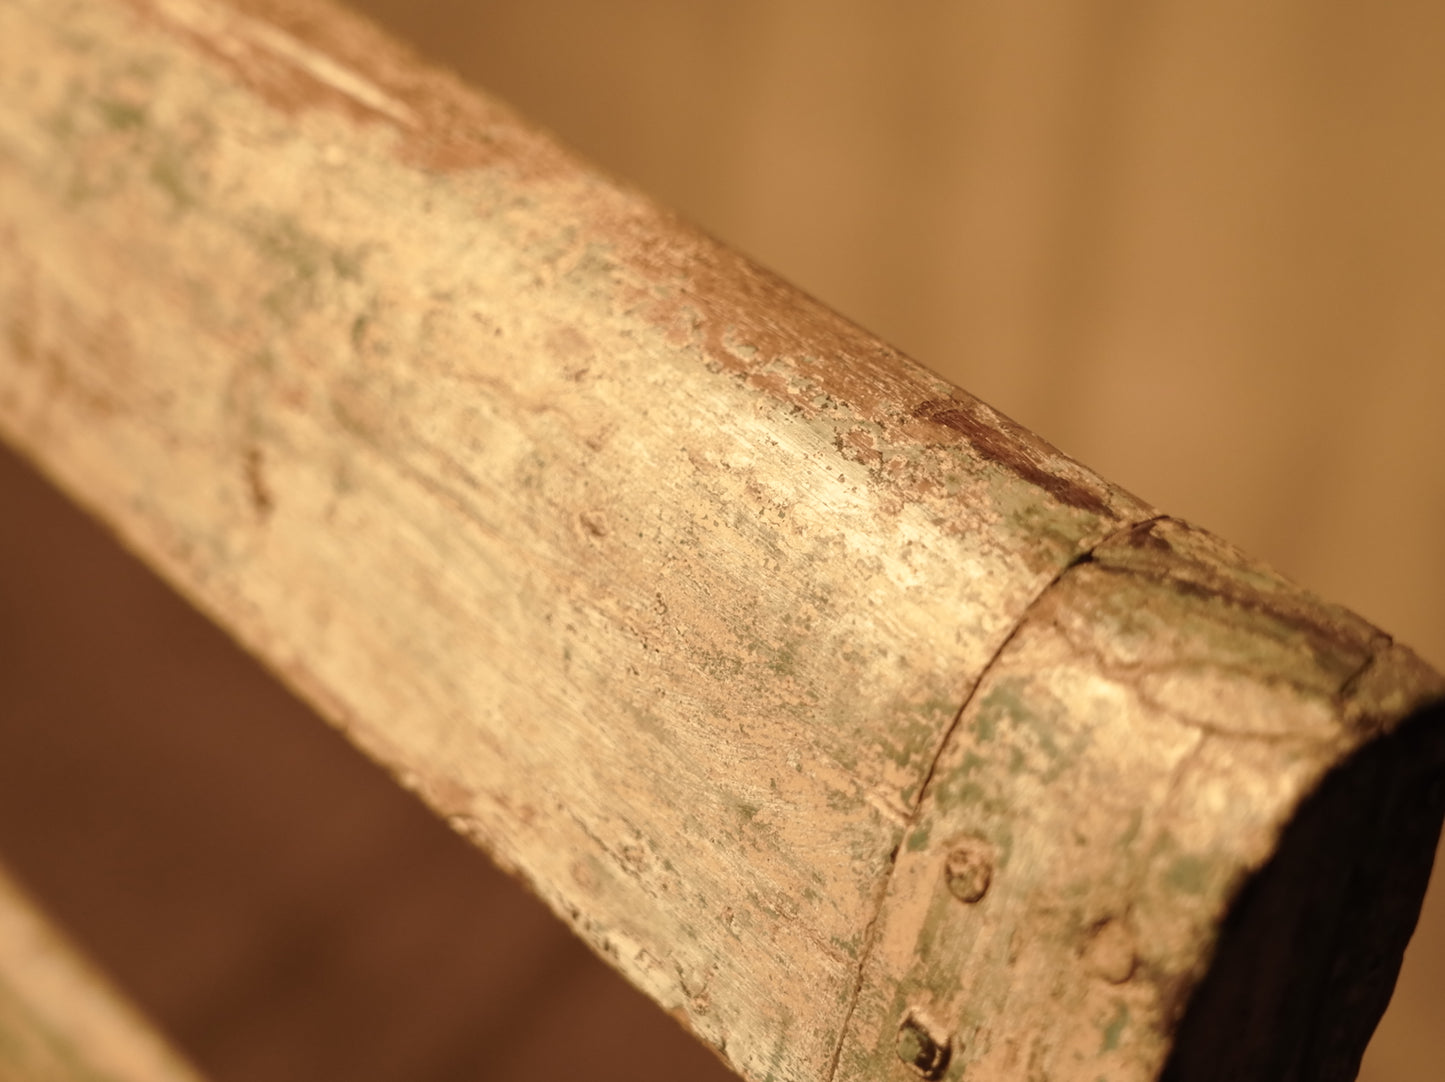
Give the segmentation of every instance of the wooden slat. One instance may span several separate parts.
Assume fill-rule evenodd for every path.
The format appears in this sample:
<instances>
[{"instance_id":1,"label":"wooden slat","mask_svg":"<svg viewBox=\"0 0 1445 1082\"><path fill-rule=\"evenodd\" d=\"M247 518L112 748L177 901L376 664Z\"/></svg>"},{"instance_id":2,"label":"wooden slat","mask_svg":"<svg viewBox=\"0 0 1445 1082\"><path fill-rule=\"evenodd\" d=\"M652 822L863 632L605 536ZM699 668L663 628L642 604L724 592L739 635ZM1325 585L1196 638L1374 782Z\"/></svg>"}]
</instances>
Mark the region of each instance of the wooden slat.
<instances>
[{"instance_id":1,"label":"wooden slat","mask_svg":"<svg viewBox=\"0 0 1445 1082\"><path fill-rule=\"evenodd\" d=\"M1401 824L1387 793L1429 791L1445 757L1437 725L1391 733L1445 684L1361 620L1309 597L1201 532L1171 521L831 313L580 164L498 106L421 67L360 24L319 4L182 0L5 0L0 13L0 431L464 833L522 876L597 949L750 1078L1155 1078L1182 1034L1233 1012L1230 998L1183 1023L1237 895L1264 925L1306 930L1279 987L1264 979L1240 1078L1308 1063L1314 1026L1335 1018L1353 974L1394 970L1424 884L1439 809ZM1301 805L1317 789L1323 818L1362 799L1379 808L1329 846L1334 863L1239 895L1251 872L1319 844ZM1362 941L1337 931L1342 914L1375 909L1353 884L1382 849L1410 874ZM1348 1009L1330 1064L1348 1064L1373 1022L1374 1001Z\"/></svg>"},{"instance_id":2,"label":"wooden slat","mask_svg":"<svg viewBox=\"0 0 1445 1082\"><path fill-rule=\"evenodd\" d=\"M197 1076L47 921L0 866L0 1079L4 1082L200 1082Z\"/></svg>"}]
</instances>

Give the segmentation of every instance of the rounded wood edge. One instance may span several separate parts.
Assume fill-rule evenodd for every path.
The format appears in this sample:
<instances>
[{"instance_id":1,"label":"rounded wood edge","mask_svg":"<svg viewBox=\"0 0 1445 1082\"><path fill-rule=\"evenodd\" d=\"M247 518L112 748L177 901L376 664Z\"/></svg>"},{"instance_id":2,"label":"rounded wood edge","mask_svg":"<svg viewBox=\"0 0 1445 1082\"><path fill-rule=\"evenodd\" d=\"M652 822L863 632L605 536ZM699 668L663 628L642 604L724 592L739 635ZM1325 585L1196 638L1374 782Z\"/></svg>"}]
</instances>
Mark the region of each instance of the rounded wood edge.
<instances>
[{"instance_id":1,"label":"rounded wood edge","mask_svg":"<svg viewBox=\"0 0 1445 1082\"><path fill-rule=\"evenodd\" d=\"M947 742L892 871L835 1077L905 1080L920 1077L982 1081L1026 1077L1061 1081L1349 1078L1383 1008L1422 899L1440 826L1445 735L1437 708L1416 712L1445 691L1441 677L1357 616L1321 601L1202 530L1166 518L1122 531L1067 571L1037 603L977 686Z\"/></svg>"}]
</instances>

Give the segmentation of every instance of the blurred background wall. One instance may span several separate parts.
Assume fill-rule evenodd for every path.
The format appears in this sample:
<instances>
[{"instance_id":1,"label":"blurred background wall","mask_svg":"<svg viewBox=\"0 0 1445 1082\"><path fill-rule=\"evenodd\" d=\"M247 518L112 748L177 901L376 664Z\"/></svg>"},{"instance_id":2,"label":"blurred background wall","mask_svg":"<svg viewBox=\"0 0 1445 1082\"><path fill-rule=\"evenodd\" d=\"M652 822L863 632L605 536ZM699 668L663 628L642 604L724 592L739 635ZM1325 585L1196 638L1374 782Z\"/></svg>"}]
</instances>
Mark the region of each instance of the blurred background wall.
<instances>
[{"instance_id":1,"label":"blurred background wall","mask_svg":"<svg viewBox=\"0 0 1445 1082\"><path fill-rule=\"evenodd\" d=\"M1445 460L1438 437L1445 378L1445 7L1429 2L1043 3L964 0L352 0L429 55L504 98L585 153L1160 507L1217 530L1321 594L1348 604L1445 668ZM550 1037L519 1010L502 1026L484 1005L561 988L550 1016L628 1047L615 1078L703 1076L661 1015L597 1016L588 1001L629 1002L546 922L442 839L405 802L383 815L390 788L326 737L297 735L314 724L223 645L147 592L125 586L128 609L207 656L190 704L117 705L125 671L74 710L127 715L146 733L193 709L221 679L233 728L172 726L229 749L215 764L239 803L270 761L329 763L304 769L295 800L330 790L343 818L316 842L293 837L289 804L261 836L240 811L230 854L207 873L206 852L225 831L213 822L169 860L162 877L197 879L184 902L148 900L140 873L55 867L58 841L36 842L37 819L70 816L70 852L87 853L101 816L0 792L0 849L77 928L118 923L117 898L172 914L152 932L90 930L92 946L123 976L210 912L166 977L137 988L206 1065L220 1063L232 1078L572 1078L580 1065L509 1059L496 1049ZM1364 1067L1367 1082L1426 1082L1445 1064L1445 891L1436 885L1392 1007ZM429 1022L410 1022L394 1056L320 1047L362 1025L379 1041L442 980ZM231 871L246 846L287 854L268 896L219 912L259 871ZM0 635L53 618L55 597L0 586ZM86 529L11 463L4 497L47 508L59 537ZM484 910L501 915L455 926L456 951L420 930L435 904L407 876L454 900L447 921ZM489 926L526 930L552 969L476 947ZM360 885L389 899L336 933L327 893ZM229 965L251 975L238 1005L205 991ZM381 999L350 1014L328 981L356 990L373 979ZM332 976L296 975L296 943L331 958ZM61 750L14 773L78 768ZM14 661L5 680L50 669L52 685L78 675ZM142 860L153 833L141 809L131 842ZM248 741L260 740L250 768L225 766ZM652 1068L626 1059L650 1044L663 1050ZM401 972L413 974L403 1003L386 998ZM47 707L25 700L31 737ZM401 936L386 965L366 953ZM57 625L57 651L80 632ZM151 747L132 733L113 742Z\"/></svg>"}]
</instances>

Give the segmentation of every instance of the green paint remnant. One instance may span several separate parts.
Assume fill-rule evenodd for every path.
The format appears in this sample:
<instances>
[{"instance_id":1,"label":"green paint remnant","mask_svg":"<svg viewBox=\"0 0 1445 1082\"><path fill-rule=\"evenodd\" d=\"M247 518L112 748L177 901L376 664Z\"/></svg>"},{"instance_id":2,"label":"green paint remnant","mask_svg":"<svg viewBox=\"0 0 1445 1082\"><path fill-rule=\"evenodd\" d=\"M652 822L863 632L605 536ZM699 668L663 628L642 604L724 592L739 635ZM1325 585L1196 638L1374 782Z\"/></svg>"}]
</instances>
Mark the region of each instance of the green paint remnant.
<instances>
[{"instance_id":1,"label":"green paint remnant","mask_svg":"<svg viewBox=\"0 0 1445 1082\"><path fill-rule=\"evenodd\" d=\"M986 772L989 764L987 759L970 750L956 769L956 773L960 775L971 775L981 770Z\"/></svg>"},{"instance_id":2,"label":"green paint remnant","mask_svg":"<svg viewBox=\"0 0 1445 1082\"><path fill-rule=\"evenodd\" d=\"M778 676L791 676L796 674L796 645L788 642L776 651L768 664L769 669Z\"/></svg>"},{"instance_id":3,"label":"green paint remnant","mask_svg":"<svg viewBox=\"0 0 1445 1082\"><path fill-rule=\"evenodd\" d=\"M300 227L291 217L277 216L261 222L254 229L252 235L258 249L268 257L287 264L294 273L305 278L314 277L324 262L324 247L318 239Z\"/></svg>"},{"instance_id":4,"label":"green paint remnant","mask_svg":"<svg viewBox=\"0 0 1445 1082\"><path fill-rule=\"evenodd\" d=\"M1032 569L1039 572L1056 571L1078 556L1089 533L1097 528L1098 519L1089 513L1067 507L1057 508L1039 501L1031 486L1014 483L1008 478L1002 487L989 485L1000 511L1021 537L1030 539L1031 544L1022 550L1022 554Z\"/></svg>"},{"instance_id":5,"label":"green paint remnant","mask_svg":"<svg viewBox=\"0 0 1445 1082\"><path fill-rule=\"evenodd\" d=\"M911 1065L925 1057L925 1052L932 1052L934 1047L930 1044L925 1046L923 1033L913 1025L904 1027L900 1032L897 1041L897 1051L900 1060Z\"/></svg>"},{"instance_id":6,"label":"green paint remnant","mask_svg":"<svg viewBox=\"0 0 1445 1082\"><path fill-rule=\"evenodd\" d=\"M720 682L726 682L736 679L742 674L744 667L742 659L734 655L720 652L700 652L693 656L696 663L707 675Z\"/></svg>"},{"instance_id":7,"label":"green paint remnant","mask_svg":"<svg viewBox=\"0 0 1445 1082\"><path fill-rule=\"evenodd\" d=\"M102 99L95 102L95 106L102 120L109 128L119 131L129 131L138 129L144 126L147 118L146 109L142 106L113 99Z\"/></svg>"},{"instance_id":8,"label":"green paint remnant","mask_svg":"<svg viewBox=\"0 0 1445 1082\"><path fill-rule=\"evenodd\" d=\"M1136 841L1143 822L1143 809L1137 809L1132 813L1129 823L1119 841L1119 848L1124 849L1128 848Z\"/></svg>"},{"instance_id":9,"label":"green paint remnant","mask_svg":"<svg viewBox=\"0 0 1445 1082\"><path fill-rule=\"evenodd\" d=\"M253 235L253 240L260 252L283 270L273 287L262 300L265 306L276 316L288 321L309 304L314 295L318 275L326 263L326 250L316 238L303 230L290 218L279 218L261 225Z\"/></svg>"},{"instance_id":10,"label":"green paint remnant","mask_svg":"<svg viewBox=\"0 0 1445 1082\"><path fill-rule=\"evenodd\" d=\"M1187 854L1177 858L1165 873L1165 880L1168 885L1181 892L1197 896L1205 894L1209 884L1210 862L1203 858Z\"/></svg>"},{"instance_id":11,"label":"green paint remnant","mask_svg":"<svg viewBox=\"0 0 1445 1082\"><path fill-rule=\"evenodd\" d=\"M994 844L996 853L995 866L997 870L1005 869L1009 865L1014 847L1014 837L1012 827L1007 819L991 824L987 834L988 840Z\"/></svg>"},{"instance_id":12,"label":"green paint remnant","mask_svg":"<svg viewBox=\"0 0 1445 1082\"><path fill-rule=\"evenodd\" d=\"M1001 680L983 698L967 732L982 752L989 766L988 773L1029 774L1052 783L1078 762L1086 752L1092 739L1091 731L1070 720L1068 710L1048 689L1025 676ZM1000 747L998 752L988 748L992 744Z\"/></svg>"},{"instance_id":13,"label":"green paint remnant","mask_svg":"<svg viewBox=\"0 0 1445 1082\"><path fill-rule=\"evenodd\" d=\"M1102 1030L1102 1036L1101 1053L1113 1051L1119 1047L1122 1034L1130 1019L1130 1013L1126 1003L1120 1001L1113 1017Z\"/></svg>"},{"instance_id":14,"label":"green paint remnant","mask_svg":"<svg viewBox=\"0 0 1445 1082\"><path fill-rule=\"evenodd\" d=\"M913 832L908 838L907 847L910 852L917 852L926 848L929 842L930 830L929 825L925 824Z\"/></svg>"},{"instance_id":15,"label":"green paint remnant","mask_svg":"<svg viewBox=\"0 0 1445 1082\"><path fill-rule=\"evenodd\" d=\"M1002 681L990 691L981 704L973 726L974 737L981 742L992 742L998 738L1001 725L1007 725L1032 727L1037 724L1031 709L1023 697L1023 689L1017 680Z\"/></svg>"},{"instance_id":16,"label":"green paint remnant","mask_svg":"<svg viewBox=\"0 0 1445 1082\"><path fill-rule=\"evenodd\" d=\"M938 785L936 800L941 808L950 809L965 805L987 809L1000 803L985 786L971 779L949 776Z\"/></svg>"},{"instance_id":17,"label":"green paint remnant","mask_svg":"<svg viewBox=\"0 0 1445 1082\"><path fill-rule=\"evenodd\" d=\"M150 165L150 180L170 198L176 210L187 210L195 206L197 201L187 178L184 163L184 155L171 148L167 148L155 156Z\"/></svg>"},{"instance_id":18,"label":"green paint remnant","mask_svg":"<svg viewBox=\"0 0 1445 1082\"><path fill-rule=\"evenodd\" d=\"M68 102L66 107L58 108L44 119L44 128L58 143L67 144L71 142L76 133L75 118Z\"/></svg>"},{"instance_id":19,"label":"green paint remnant","mask_svg":"<svg viewBox=\"0 0 1445 1082\"><path fill-rule=\"evenodd\" d=\"M945 942L949 933L954 927L952 907L957 904L945 891L934 898L919 929L915 944L916 956L924 961L926 972L923 979L927 980L938 977L936 970L940 967L947 971L956 964L955 951L940 949L940 943Z\"/></svg>"},{"instance_id":20,"label":"green paint remnant","mask_svg":"<svg viewBox=\"0 0 1445 1082\"><path fill-rule=\"evenodd\" d=\"M350 250L337 249L332 251L330 256L332 268L337 277L349 281L360 281L365 255L363 250L359 248Z\"/></svg>"},{"instance_id":21,"label":"green paint remnant","mask_svg":"<svg viewBox=\"0 0 1445 1082\"><path fill-rule=\"evenodd\" d=\"M319 287L326 281L357 281L361 276L366 252L364 247L347 249L330 247L326 241L305 229L288 215L267 215L251 220L245 231L258 252L276 267L274 285L263 298L263 304L277 317L289 323L305 309L316 305Z\"/></svg>"}]
</instances>

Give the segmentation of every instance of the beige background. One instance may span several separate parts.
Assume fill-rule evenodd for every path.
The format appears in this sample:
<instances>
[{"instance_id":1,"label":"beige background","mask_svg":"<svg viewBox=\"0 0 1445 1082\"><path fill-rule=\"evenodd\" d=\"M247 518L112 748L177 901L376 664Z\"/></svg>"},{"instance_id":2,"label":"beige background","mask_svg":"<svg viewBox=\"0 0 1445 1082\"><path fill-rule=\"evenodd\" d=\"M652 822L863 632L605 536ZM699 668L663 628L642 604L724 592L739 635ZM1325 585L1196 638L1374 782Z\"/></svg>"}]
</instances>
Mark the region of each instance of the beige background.
<instances>
[{"instance_id":1,"label":"beige background","mask_svg":"<svg viewBox=\"0 0 1445 1082\"><path fill-rule=\"evenodd\" d=\"M1445 378L1445 9L1436 4L1281 0L1273 4L793 0L356 0L430 54L497 92L579 148L1149 500L1229 536L1317 591L1349 604L1445 667L1445 462L1436 436ZM217 1080L703 1079L719 1070L667 1020L621 986L546 916L339 741L14 461L0 455L0 854ZM1374 1082L1434 1081L1445 1063L1445 891L1437 888L1363 1077Z\"/></svg>"}]
</instances>

